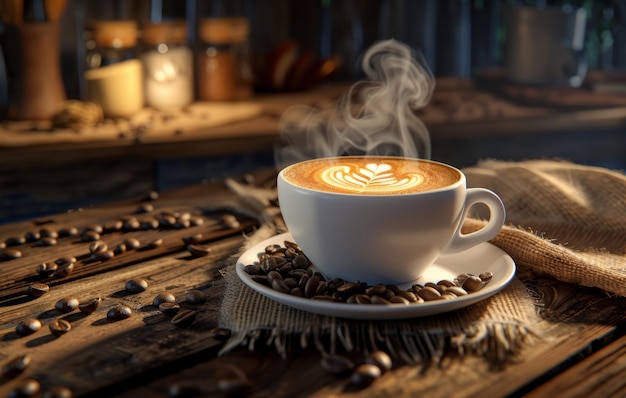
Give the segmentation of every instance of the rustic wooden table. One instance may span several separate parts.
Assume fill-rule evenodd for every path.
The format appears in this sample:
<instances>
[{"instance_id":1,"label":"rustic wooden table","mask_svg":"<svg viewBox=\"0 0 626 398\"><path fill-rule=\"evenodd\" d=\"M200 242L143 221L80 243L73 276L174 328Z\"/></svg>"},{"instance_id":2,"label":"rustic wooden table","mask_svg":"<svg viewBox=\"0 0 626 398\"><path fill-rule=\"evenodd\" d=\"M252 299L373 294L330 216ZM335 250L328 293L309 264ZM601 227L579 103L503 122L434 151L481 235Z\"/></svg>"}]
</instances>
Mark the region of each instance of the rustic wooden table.
<instances>
[{"instance_id":1,"label":"rustic wooden table","mask_svg":"<svg viewBox=\"0 0 626 398\"><path fill-rule=\"evenodd\" d=\"M18 249L22 257L0 262L0 365L6 366L12 359L27 354L31 362L20 375L0 380L0 395L5 396L29 379L39 380L42 396L54 386L66 386L77 396L229 396L221 381L240 375L249 381L248 395L256 397L399 396L427 395L431 397L510 396L576 396L613 397L626 395L626 319L623 301L598 294L583 305L573 307L567 322L544 318L546 334L528 349L523 359L494 370L483 359L470 356L427 367L396 363L393 368L365 389L352 388L348 378L333 376L321 368L319 353L311 349L290 352L285 360L261 343L254 353L243 347L222 356L217 355L224 342L215 331L221 296L224 288L220 269L230 262L245 238L258 224L221 181L163 193L151 203L155 209L145 214L144 198L0 226L0 241L17 245L6 247L5 256ZM75 227L80 231L96 225L105 226L102 238L111 248L131 237L142 241L142 248L127 251L105 261L90 259L90 243L82 240L81 235L58 238L57 245L45 246L35 242L20 243L9 239L42 230ZM172 292L182 308L194 310L197 318L189 327L178 326L151 305L155 296L163 291ZM36 270L38 264L69 256L78 260L68 276L40 276ZM89 315L77 310L61 314L55 304L64 297L74 297L82 302L95 297L103 298L100 307ZM581 292L574 286L556 283L551 302L556 306ZM201 233L200 244L211 249L207 256L196 257L187 250L182 238ZM18 323L28 318L39 319L44 327L30 335L22 336L16 332ZM107 312L116 305L127 305L133 312L129 318L117 321L107 320ZM134 294L125 291L125 283L132 278L143 278L149 283L146 291ZM48 326L59 319L69 320L73 328L66 334L55 338ZM42 296L34 299L25 293L26 286L45 281L51 289ZM186 299L186 291L197 289L206 293L207 303L195 304ZM202 225L185 226L183 214L203 219ZM256 181L273 181L273 171L265 171L256 175ZM152 214L162 221L155 230L146 223ZM163 212L179 217L179 224L171 225ZM116 231L112 220L124 220L122 231ZM133 226L132 216L144 221L144 228ZM148 246L157 239L162 239L161 245Z\"/></svg>"}]
</instances>

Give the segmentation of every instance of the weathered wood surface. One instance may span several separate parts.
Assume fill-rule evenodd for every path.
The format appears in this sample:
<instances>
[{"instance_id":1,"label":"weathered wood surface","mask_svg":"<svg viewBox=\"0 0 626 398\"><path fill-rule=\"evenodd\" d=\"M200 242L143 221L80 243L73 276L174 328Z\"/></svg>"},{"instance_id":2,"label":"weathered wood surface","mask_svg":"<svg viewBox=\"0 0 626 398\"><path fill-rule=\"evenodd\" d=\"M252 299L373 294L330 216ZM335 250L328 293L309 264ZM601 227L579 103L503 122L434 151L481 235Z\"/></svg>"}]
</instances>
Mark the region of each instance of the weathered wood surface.
<instances>
[{"instance_id":1,"label":"weathered wood surface","mask_svg":"<svg viewBox=\"0 0 626 398\"><path fill-rule=\"evenodd\" d=\"M70 387L76 396L85 395L132 397L144 396L167 397L172 386L192 385L204 396L223 396L218 387L219 381L237 374L244 375L250 382L250 397L320 397L335 396L378 397L427 395L431 397L512 396L526 394L533 396L619 396L624 394L624 331L626 322L624 301L562 284L555 284L554 308L561 307L576 295L589 294L593 298L560 318L546 316L540 326L544 334L525 350L524 359L494 369L481 358L452 356L440 364L427 367L396 363L393 370L385 374L368 388L360 390L350 386L349 379L330 375L320 367L320 354L313 349L292 350L284 360L269 347L258 344L255 353L243 347L222 356L217 355L223 343L210 335L216 325L223 285L219 270L232 261L245 238L242 232L249 231L256 226L244 207L219 183L165 193L155 203L155 212L167 208L202 214L209 220L204 226L181 230L135 231L105 237L113 241L132 234L145 241L157 236L165 240L164 246L155 249L123 254L116 259L120 262L81 264L70 277L54 280L48 293L37 299L26 298L21 289L33 278L35 262L68 254L84 256L89 244L64 237L59 245L45 248L25 244L23 258L0 263L0 366L19 354L31 354L32 362L24 373L15 380L0 380L0 396L6 396L20 380L30 377L39 379L44 389L61 384ZM132 213L139 200L0 227L2 240L44 225L89 225ZM198 317L188 329L178 327L151 305L153 298L162 291L173 292L182 307L196 311ZM53 309L56 301L68 295L82 300L97 296L104 298L100 308L90 316L75 311L64 315ZM206 257L192 258L181 242L181 236L202 231L213 251ZM45 326L33 335L19 338L14 326L25 317L38 317ZM106 319L107 310L117 304L128 305L134 312L129 319L111 322ZM74 327L65 335L53 338L47 326L52 320L68 319ZM130 294L124 291L125 281L137 277L144 278L150 285L144 293ZM207 294L207 303L194 305L185 301L185 291L198 288ZM241 221L240 228L222 228L219 220L222 214L236 214ZM358 361L363 353L349 353Z\"/></svg>"}]
</instances>

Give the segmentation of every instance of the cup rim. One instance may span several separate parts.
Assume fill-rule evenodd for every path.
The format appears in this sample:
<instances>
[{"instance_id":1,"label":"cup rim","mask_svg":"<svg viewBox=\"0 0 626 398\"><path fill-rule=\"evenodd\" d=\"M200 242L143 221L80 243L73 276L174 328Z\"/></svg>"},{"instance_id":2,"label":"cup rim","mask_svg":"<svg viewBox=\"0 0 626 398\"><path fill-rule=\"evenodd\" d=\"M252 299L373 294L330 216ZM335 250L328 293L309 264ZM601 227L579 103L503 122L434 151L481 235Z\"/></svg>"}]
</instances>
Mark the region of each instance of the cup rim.
<instances>
[{"instance_id":1,"label":"cup rim","mask_svg":"<svg viewBox=\"0 0 626 398\"><path fill-rule=\"evenodd\" d=\"M417 196L428 195L442 192L446 192L456 189L460 186L466 186L466 176L459 168L443 162L427 159L385 155L348 155L344 156L331 156L308 159L296 162L286 166L281 169L278 174L279 179L285 183L296 189L335 197L370 198L383 198L396 197ZM458 180L450 184L443 187L424 191L414 192L396 192L381 194L372 194L337 192L327 191L298 185L293 183L284 177L284 173L290 168L296 165L304 163L311 162L323 159L349 159L351 158L385 158L402 159L422 162L436 164L449 168L457 172L459 176Z\"/></svg>"}]
</instances>

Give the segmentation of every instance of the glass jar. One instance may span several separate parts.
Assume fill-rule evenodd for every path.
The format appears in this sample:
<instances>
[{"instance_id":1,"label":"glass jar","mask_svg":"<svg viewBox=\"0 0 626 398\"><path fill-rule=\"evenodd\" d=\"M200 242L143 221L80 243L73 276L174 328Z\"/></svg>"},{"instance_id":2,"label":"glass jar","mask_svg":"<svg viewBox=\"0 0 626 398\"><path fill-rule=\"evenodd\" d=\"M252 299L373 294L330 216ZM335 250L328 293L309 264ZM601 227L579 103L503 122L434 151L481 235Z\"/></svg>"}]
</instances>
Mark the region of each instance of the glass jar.
<instances>
[{"instance_id":1,"label":"glass jar","mask_svg":"<svg viewBox=\"0 0 626 398\"><path fill-rule=\"evenodd\" d=\"M129 117L143 108L142 68L141 63L137 58L137 24L133 21L95 21L90 24L86 33L86 70L84 75L85 79L86 100L94 102L100 105L106 117Z\"/></svg>"},{"instance_id":2,"label":"glass jar","mask_svg":"<svg viewBox=\"0 0 626 398\"><path fill-rule=\"evenodd\" d=\"M213 101L228 101L248 99L252 96L252 72L251 68L248 42L249 24L246 18L212 18L203 20L199 25L198 37L202 44L198 56L198 82L199 88L198 93L200 100Z\"/></svg>"},{"instance_id":3,"label":"glass jar","mask_svg":"<svg viewBox=\"0 0 626 398\"><path fill-rule=\"evenodd\" d=\"M144 91L146 105L159 109L176 108L190 104L193 100L193 73L192 69L193 55L191 50L186 44L186 25L184 21L175 21L156 24L143 25L141 41L142 47L140 58L143 66Z\"/></svg>"}]
</instances>

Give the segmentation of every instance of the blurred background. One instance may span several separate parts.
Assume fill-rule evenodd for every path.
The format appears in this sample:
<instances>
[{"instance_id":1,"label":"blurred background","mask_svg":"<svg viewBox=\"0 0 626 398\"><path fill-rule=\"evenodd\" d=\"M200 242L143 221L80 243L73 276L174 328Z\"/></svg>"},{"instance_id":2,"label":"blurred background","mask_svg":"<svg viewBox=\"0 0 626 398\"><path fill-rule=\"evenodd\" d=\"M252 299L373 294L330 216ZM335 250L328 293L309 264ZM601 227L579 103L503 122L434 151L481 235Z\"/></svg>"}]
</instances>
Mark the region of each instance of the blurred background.
<instances>
[{"instance_id":1,"label":"blurred background","mask_svg":"<svg viewBox=\"0 0 626 398\"><path fill-rule=\"evenodd\" d=\"M433 0L0 0L1 31L0 88L0 223L43 215L139 195L148 191L169 189L273 166L272 139L278 135L277 122L286 106L302 102L312 104L335 99L350 83L363 78L359 61L364 51L376 41L394 38L422 54L435 76L437 89L429 106L418 111L433 137L432 158L465 167L487 158L518 160L533 158L557 158L614 169L626 169L626 0L561 0L557 1ZM261 141L250 141L251 136L266 138Z\"/></svg>"}]
</instances>

